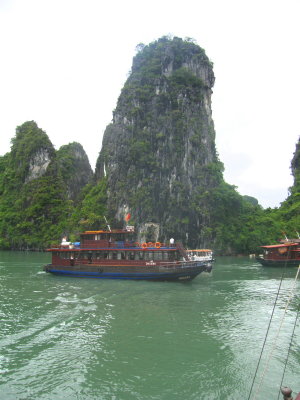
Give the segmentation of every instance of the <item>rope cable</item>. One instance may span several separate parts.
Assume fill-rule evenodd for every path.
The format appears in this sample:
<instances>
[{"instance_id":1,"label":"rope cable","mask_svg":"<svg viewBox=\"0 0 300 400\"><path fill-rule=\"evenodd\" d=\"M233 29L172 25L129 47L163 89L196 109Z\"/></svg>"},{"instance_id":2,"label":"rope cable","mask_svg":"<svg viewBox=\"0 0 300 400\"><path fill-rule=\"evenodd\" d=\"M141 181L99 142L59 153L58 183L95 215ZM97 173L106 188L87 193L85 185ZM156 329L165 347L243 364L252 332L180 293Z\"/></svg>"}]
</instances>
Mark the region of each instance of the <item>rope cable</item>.
<instances>
[{"instance_id":1,"label":"rope cable","mask_svg":"<svg viewBox=\"0 0 300 400\"><path fill-rule=\"evenodd\" d=\"M284 377L288 361L289 355L292 345L293 340L296 327L298 318L299 317L300 305L300 301L298 304L298 308L294 324L293 329L289 346L286 359L281 382L279 387L278 398L279 399L280 394L280 390L283 384ZM300 265L299 266L300 268Z\"/></svg>"},{"instance_id":2,"label":"rope cable","mask_svg":"<svg viewBox=\"0 0 300 400\"><path fill-rule=\"evenodd\" d=\"M253 399L254 400L257 398L257 395L267 371L269 366L269 362L272 357L274 351L276 347L279 334L282 327L283 323L290 301L294 294L294 291L298 277L300 269L300 265L299 265L294 282L294 284L292 288L285 307L284 311L276 336L268 356L265 367L264 369L259 383Z\"/></svg>"},{"instance_id":3,"label":"rope cable","mask_svg":"<svg viewBox=\"0 0 300 400\"><path fill-rule=\"evenodd\" d=\"M248 400L250 400L251 395L256 378L259 367L262 357L267 339L271 324L272 320L274 315L275 309L279 295L281 286L282 284L284 274L284 270L283 270L279 286L277 292L273 307L271 315L264 340L260 354L256 368L252 382L248 398Z\"/></svg>"}]
</instances>

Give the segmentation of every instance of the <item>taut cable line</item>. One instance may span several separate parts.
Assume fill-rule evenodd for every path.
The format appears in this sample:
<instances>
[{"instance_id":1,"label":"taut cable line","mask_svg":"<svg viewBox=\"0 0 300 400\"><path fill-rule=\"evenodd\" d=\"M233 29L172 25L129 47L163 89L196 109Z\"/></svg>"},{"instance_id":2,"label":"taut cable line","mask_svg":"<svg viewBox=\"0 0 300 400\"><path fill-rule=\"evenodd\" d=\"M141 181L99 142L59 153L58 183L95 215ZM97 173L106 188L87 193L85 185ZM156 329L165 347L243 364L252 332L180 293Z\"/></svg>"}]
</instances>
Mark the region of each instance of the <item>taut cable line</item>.
<instances>
[{"instance_id":1,"label":"taut cable line","mask_svg":"<svg viewBox=\"0 0 300 400\"><path fill-rule=\"evenodd\" d=\"M258 371L259 366L261 361L265 346L270 328L274 314L276 306L280 291L283 280L284 270L283 270L282 274L276 295L275 301L274 302L272 311L271 315L267 329L262 347L258 361L254 375L249 393L248 400L250 400L250 399Z\"/></svg>"},{"instance_id":2,"label":"taut cable line","mask_svg":"<svg viewBox=\"0 0 300 400\"><path fill-rule=\"evenodd\" d=\"M264 378L266 374L269 367L269 362L272 357L277 344L277 342L283 323L287 310L291 300L294 295L294 291L296 286L297 281L300 270L300 264L299 266L293 284L292 288L289 295L280 324L274 341L268 356L265 367L262 374L256 391L254 395L253 400L256 400L257 396L258 393L260 389ZM276 301L277 301L279 290L278 291ZM280 290L281 284L281 283L280 283L279 288ZM275 306L272 310L274 311ZM273 313L272 311L272 315L273 317ZM268 329L269 331L269 326Z\"/></svg>"},{"instance_id":3,"label":"taut cable line","mask_svg":"<svg viewBox=\"0 0 300 400\"><path fill-rule=\"evenodd\" d=\"M300 307L300 302L299 302L296 316L290 342L289 347L287 354L286 361L285 359L285 364L283 372L282 378L279 389L278 396L278 400L281 392L281 390L280 390L282 386L288 361L289 355L292 345L293 340L296 327L298 318L299 317ZM300 265L299 266L300 268Z\"/></svg>"}]
</instances>

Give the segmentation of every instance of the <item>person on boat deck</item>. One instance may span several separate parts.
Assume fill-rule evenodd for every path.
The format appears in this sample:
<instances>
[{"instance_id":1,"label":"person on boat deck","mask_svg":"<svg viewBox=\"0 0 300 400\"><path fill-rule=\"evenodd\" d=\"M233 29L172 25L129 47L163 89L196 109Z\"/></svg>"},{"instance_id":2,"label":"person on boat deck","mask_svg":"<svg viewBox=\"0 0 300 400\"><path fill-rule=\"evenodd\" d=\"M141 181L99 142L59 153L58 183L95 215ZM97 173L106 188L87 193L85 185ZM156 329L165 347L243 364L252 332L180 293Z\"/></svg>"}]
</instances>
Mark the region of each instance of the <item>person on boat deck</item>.
<instances>
[{"instance_id":1,"label":"person on boat deck","mask_svg":"<svg viewBox=\"0 0 300 400\"><path fill-rule=\"evenodd\" d=\"M61 245L67 246L70 245L70 242L67 242L67 237L63 237L62 240Z\"/></svg>"},{"instance_id":2,"label":"person on boat deck","mask_svg":"<svg viewBox=\"0 0 300 400\"><path fill-rule=\"evenodd\" d=\"M174 238L171 238L170 241L170 245L171 247L174 246L174 241L175 243Z\"/></svg>"}]
</instances>

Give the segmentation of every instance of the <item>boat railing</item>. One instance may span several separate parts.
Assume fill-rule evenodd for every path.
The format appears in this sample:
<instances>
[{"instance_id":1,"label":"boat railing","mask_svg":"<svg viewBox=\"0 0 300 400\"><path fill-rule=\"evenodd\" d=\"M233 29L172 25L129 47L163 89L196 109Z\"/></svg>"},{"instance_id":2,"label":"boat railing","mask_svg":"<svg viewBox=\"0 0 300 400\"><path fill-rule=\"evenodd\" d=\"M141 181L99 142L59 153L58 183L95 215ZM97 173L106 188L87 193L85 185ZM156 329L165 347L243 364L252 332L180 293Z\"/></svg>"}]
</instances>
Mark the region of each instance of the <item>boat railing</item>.
<instances>
[{"instance_id":1,"label":"boat railing","mask_svg":"<svg viewBox=\"0 0 300 400\"><path fill-rule=\"evenodd\" d=\"M79 249L80 247L80 242L63 242L59 243L52 243L49 249Z\"/></svg>"},{"instance_id":2,"label":"boat railing","mask_svg":"<svg viewBox=\"0 0 300 400\"><path fill-rule=\"evenodd\" d=\"M160 248L167 249L175 249L175 246L169 245L159 242L154 243L152 242L146 242L142 243L130 241L108 241L104 240L98 241L91 240L87 240L80 244L69 243L67 244L60 243L62 244L53 245L49 248L54 249L101 249L105 248L120 249L138 249L142 250L149 249L154 249L159 250Z\"/></svg>"},{"instance_id":3,"label":"boat railing","mask_svg":"<svg viewBox=\"0 0 300 400\"><path fill-rule=\"evenodd\" d=\"M170 269L185 269L191 267L189 268L194 268L198 266L199 266L199 262L187 261L183 261L177 262L179 261L176 261L172 262L165 262L160 264L159 267L163 269L165 268ZM205 263L202 264L205 265Z\"/></svg>"}]
</instances>

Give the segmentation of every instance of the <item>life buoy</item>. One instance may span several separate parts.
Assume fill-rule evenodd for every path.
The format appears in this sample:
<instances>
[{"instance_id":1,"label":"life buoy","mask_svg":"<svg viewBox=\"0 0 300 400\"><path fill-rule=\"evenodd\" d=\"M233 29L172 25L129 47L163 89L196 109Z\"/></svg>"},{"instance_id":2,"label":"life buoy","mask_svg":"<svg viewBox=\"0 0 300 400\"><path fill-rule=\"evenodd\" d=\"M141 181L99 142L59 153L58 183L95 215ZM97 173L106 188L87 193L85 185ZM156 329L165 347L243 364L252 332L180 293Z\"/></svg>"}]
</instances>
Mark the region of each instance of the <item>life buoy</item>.
<instances>
[{"instance_id":1,"label":"life buoy","mask_svg":"<svg viewBox=\"0 0 300 400\"><path fill-rule=\"evenodd\" d=\"M142 245L142 248L147 248L147 243L145 241Z\"/></svg>"},{"instance_id":2,"label":"life buoy","mask_svg":"<svg viewBox=\"0 0 300 400\"><path fill-rule=\"evenodd\" d=\"M280 247L282 248L278 248L278 252L281 254L283 254L287 252L288 251L287 247Z\"/></svg>"},{"instance_id":3,"label":"life buoy","mask_svg":"<svg viewBox=\"0 0 300 400\"><path fill-rule=\"evenodd\" d=\"M156 248L160 248L161 247L161 243L160 242L156 242L155 245Z\"/></svg>"}]
</instances>

